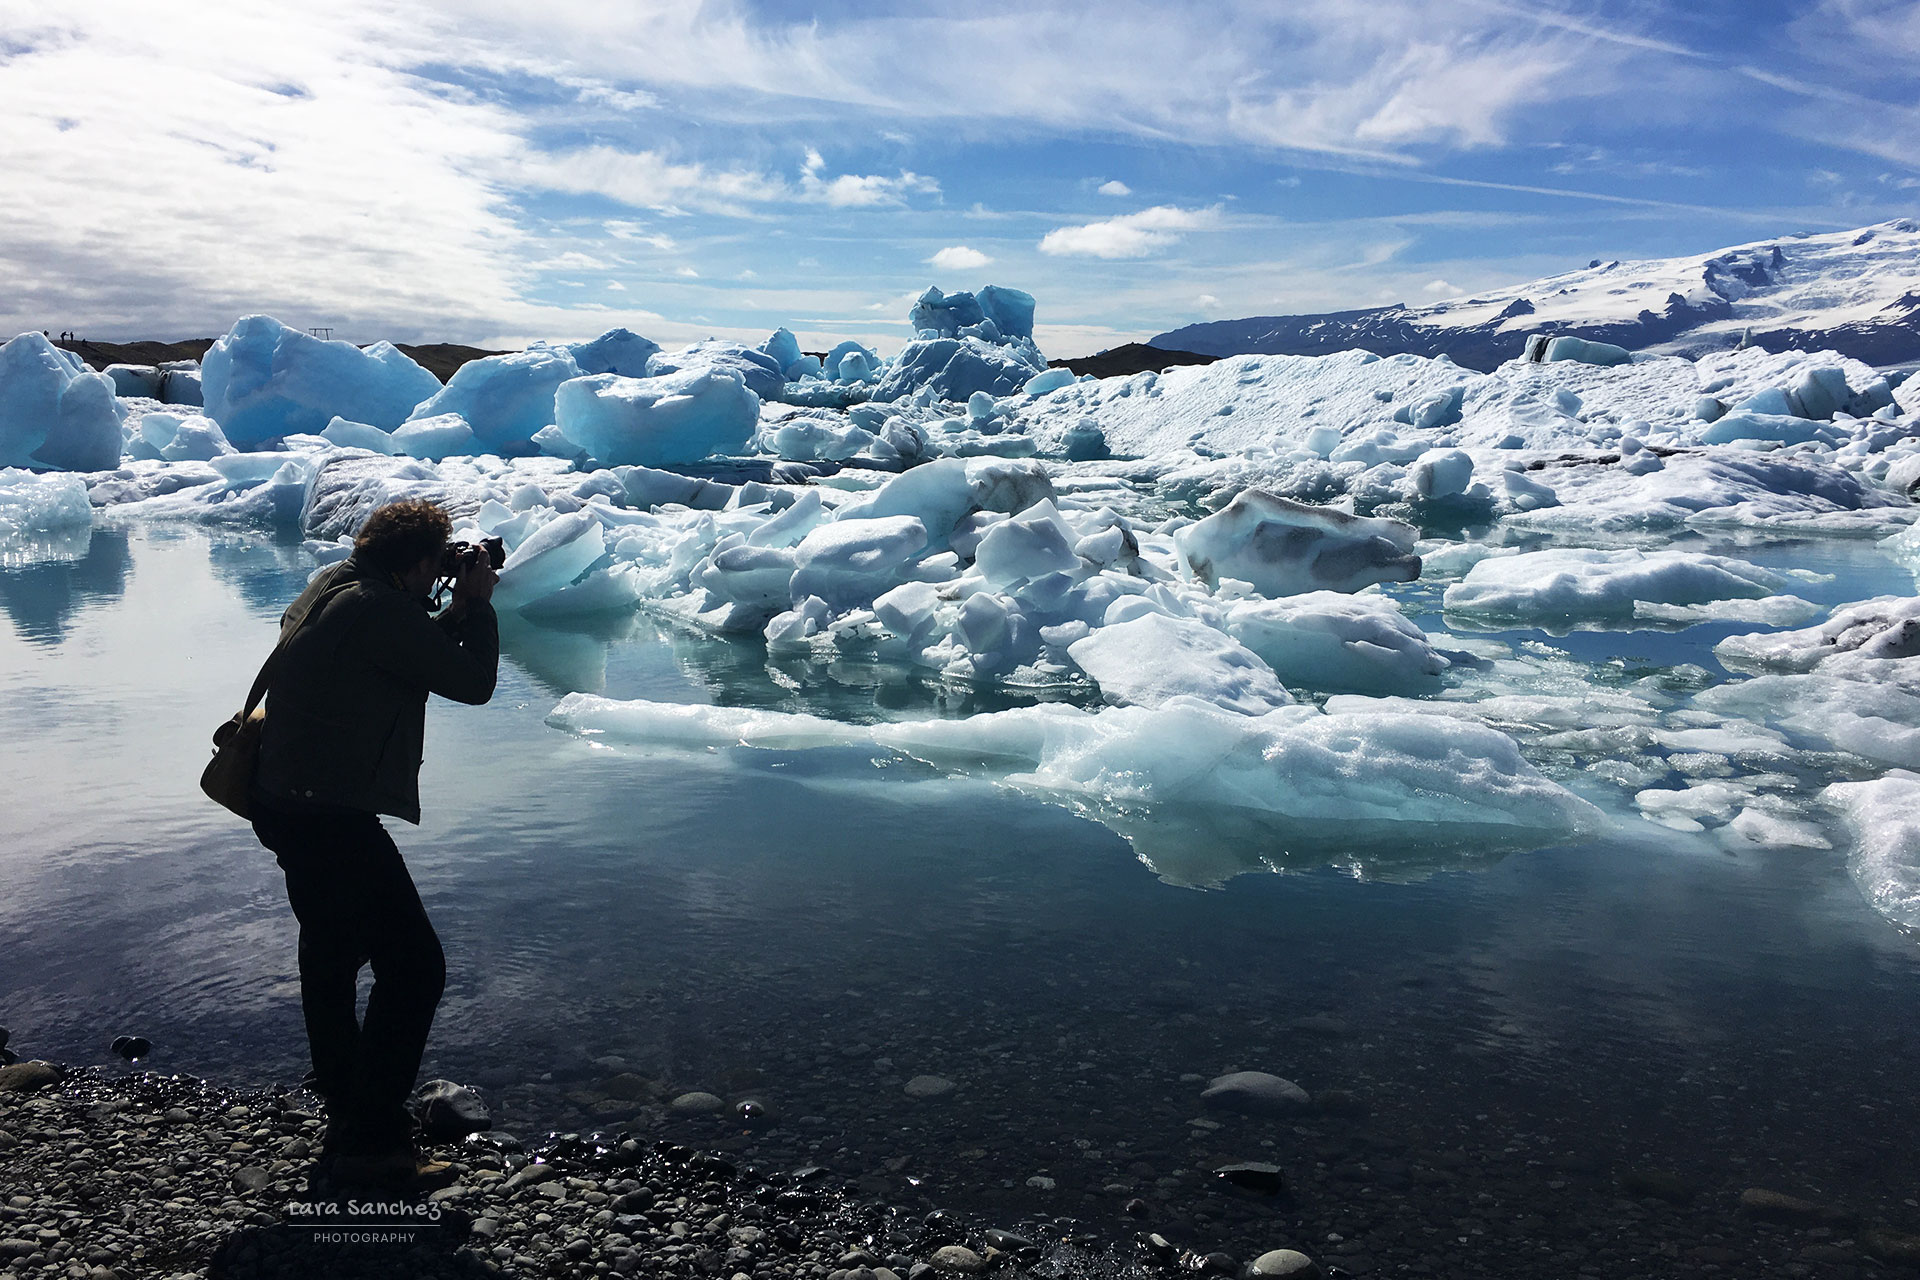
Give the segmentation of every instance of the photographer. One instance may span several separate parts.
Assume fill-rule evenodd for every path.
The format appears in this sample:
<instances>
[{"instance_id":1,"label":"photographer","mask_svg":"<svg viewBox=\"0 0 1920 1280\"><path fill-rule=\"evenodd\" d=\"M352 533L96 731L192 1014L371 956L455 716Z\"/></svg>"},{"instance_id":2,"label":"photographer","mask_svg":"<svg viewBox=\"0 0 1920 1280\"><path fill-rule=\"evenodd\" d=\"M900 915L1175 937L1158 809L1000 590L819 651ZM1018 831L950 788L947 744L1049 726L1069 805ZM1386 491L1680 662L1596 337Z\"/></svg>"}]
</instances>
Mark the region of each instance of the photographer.
<instances>
[{"instance_id":1,"label":"photographer","mask_svg":"<svg viewBox=\"0 0 1920 1280\"><path fill-rule=\"evenodd\" d=\"M449 548L450 519L429 501L402 501L380 507L367 519L347 560L319 574L282 619L291 637L271 682L252 798L254 833L277 856L298 925L301 992L317 1091L327 1099L329 1123L324 1159L337 1182L411 1190L431 1171L416 1158L407 1106L445 979L444 954L399 851L378 818L383 814L418 824L425 705L429 692L476 706L491 698L497 678L498 630L490 600L497 577L481 548ZM375 977L363 1023L355 1014L359 968L370 963ZM452 603L436 617L430 612L434 583L452 575Z\"/></svg>"}]
</instances>

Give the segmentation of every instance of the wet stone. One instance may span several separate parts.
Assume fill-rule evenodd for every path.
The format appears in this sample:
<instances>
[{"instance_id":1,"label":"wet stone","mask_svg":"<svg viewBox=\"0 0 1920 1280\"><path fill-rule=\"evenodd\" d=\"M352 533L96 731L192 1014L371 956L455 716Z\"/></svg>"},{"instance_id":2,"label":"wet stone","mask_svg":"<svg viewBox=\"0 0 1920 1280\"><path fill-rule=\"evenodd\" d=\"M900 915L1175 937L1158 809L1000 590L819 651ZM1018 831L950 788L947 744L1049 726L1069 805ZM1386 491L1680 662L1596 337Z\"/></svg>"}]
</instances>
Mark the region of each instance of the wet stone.
<instances>
[{"instance_id":1,"label":"wet stone","mask_svg":"<svg viewBox=\"0 0 1920 1280\"><path fill-rule=\"evenodd\" d=\"M903 1090L909 1097L927 1099L945 1095L953 1091L957 1085L951 1080L943 1077L931 1075L919 1075L907 1081Z\"/></svg>"},{"instance_id":2,"label":"wet stone","mask_svg":"<svg viewBox=\"0 0 1920 1280\"><path fill-rule=\"evenodd\" d=\"M1291 1249L1279 1249L1262 1254L1251 1264L1248 1274L1257 1280L1271 1280L1276 1277L1288 1280L1317 1280L1323 1273L1316 1263L1307 1255Z\"/></svg>"},{"instance_id":3,"label":"wet stone","mask_svg":"<svg viewBox=\"0 0 1920 1280\"><path fill-rule=\"evenodd\" d=\"M985 1268L985 1261L980 1255L963 1245L946 1245L935 1251L929 1261L936 1270L958 1274L974 1274Z\"/></svg>"}]
</instances>

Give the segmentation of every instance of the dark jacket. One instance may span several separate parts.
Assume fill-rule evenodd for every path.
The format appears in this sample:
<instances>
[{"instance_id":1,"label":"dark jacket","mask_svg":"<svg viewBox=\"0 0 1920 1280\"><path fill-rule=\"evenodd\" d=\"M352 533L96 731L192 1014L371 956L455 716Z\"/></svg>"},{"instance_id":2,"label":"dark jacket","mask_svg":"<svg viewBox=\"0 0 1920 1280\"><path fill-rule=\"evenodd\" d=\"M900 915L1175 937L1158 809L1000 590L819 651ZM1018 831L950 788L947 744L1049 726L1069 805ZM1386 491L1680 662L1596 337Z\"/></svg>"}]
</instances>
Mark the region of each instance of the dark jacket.
<instances>
[{"instance_id":1,"label":"dark jacket","mask_svg":"<svg viewBox=\"0 0 1920 1280\"><path fill-rule=\"evenodd\" d=\"M433 618L423 601L354 556L319 574L283 616L282 627L298 626L269 685L255 788L266 801L293 807L328 805L390 815L417 824L420 818L418 772L423 757L425 700L430 692L467 704L487 703L495 688L499 652L497 620L490 605L476 602L459 621ZM318 610L300 626L309 609Z\"/></svg>"}]
</instances>

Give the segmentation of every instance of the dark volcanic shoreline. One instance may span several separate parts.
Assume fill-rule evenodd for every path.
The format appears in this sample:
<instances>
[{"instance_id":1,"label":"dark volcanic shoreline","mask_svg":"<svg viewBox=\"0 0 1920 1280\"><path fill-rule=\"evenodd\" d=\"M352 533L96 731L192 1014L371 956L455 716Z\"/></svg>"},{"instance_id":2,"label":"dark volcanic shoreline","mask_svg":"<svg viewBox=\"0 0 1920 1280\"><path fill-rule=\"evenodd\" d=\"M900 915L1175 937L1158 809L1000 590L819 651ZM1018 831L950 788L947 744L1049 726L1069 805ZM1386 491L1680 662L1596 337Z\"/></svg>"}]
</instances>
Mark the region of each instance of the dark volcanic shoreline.
<instances>
[{"instance_id":1,"label":"dark volcanic shoreline","mask_svg":"<svg viewBox=\"0 0 1920 1280\"><path fill-rule=\"evenodd\" d=\"M849 1170L757 1165L747 1158L630 1132L551 1134L530 1142L491 1132L431 1147L458 1175L453 1185L420 1199L333 1188L311 1176L325 1121L316 1100L302 1091L227 1091L191 1077L75 1071L28 1062L0 1071L0 1274L118 1280L137 1277L560 1276L618 1274L756 1280L939 1280L984 1273L1015 1280L1093 1277L1453 1276L1469 1239L1484 1248L1489 1230L1503 1233L1508 1266L1476 1274L1706 1277L1766 1273L1816 1280L1861 1280L1920 1268L1920 1238L1864 1222L1850 1211L1752 1187L1726 1203L1660 1171L1626 1170L1572 1210L1564 1191L1588 1170L1540 1168L1535 1202L1436 1217L1405 1245L1370 1257L1336 1233L1316 1238L1295 1213L1274 1166L1243 1165L1225 1180L1269 1206L1270 1251L1251 1261L1154 1233L1152 1220L1099 1226L1038 1214L1004 1227L898 1206L860 1189ZM1569 1211L1589 1219L1591 1254L1576 1259L1539 1241L1549 1220ZM1373 1188L1349 1184L1346 1194L1365 1202ZM1422 1183L1446 1181L1444 1159ZM1143 1219L1156 1210L1136 1201L1127 1210Z\"/></svg>"}]
</instances>

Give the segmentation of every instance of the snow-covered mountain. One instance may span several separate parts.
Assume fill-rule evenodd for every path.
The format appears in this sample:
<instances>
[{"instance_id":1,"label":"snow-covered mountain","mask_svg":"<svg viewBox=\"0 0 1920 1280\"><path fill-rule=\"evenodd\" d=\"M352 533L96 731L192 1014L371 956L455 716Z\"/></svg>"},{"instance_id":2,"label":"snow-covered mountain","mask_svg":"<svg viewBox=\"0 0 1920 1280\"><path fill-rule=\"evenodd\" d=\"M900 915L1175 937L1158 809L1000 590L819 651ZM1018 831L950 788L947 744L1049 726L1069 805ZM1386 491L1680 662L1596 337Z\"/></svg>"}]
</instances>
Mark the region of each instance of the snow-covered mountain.
<instances>
[{"instance_id":1,"label":"snow-covered mountain","mask_svg":"<svg viewBox=\"0 0 1920 1280\"><path fill-rule=\"evenodd\" d=\"M1358 347L1382 354L1449 355L1456 363L1485 371L1521 354L1526 335L1537 332L1573 334L1641 351L1688 355L1730 348L1744 341L1773 351L1832 349L1878 367L1920 361L1920 222L1900 219L1852 231L1794 235L1687 257L1630 262L1597 260L1580 270L1493 291L1416 307L1392 306L1308 315L1255 317L1191 325L1155 336L1152 346L1212 355L1259 354L1321 355Z\"/></svg>"}]
</instances>

